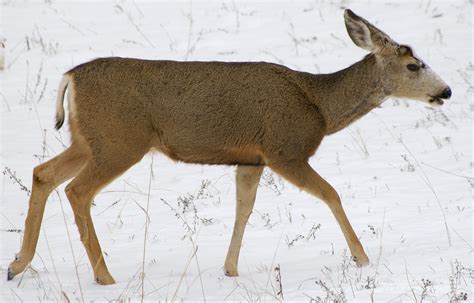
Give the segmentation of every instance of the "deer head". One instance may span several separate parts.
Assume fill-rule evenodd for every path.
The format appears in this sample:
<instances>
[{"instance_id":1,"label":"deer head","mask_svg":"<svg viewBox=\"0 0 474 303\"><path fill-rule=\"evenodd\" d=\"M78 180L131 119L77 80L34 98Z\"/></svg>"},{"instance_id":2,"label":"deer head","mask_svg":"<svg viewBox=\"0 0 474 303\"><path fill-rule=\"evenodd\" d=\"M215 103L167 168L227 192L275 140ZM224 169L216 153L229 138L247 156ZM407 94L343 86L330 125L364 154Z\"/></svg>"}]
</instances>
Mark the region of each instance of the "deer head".
<instances>
[{"instance_id":1,"label":"deer head","mask_svg":"<svg viewBox=\"0 0 474 303\"><path fill-rule=\"evenodd\" d=\"M444 103L443 99L449 99L451 96L451 90L447 84L425 63L415 55L411 47L399 44L382 31L371 24L366 20L348 9L344 13L345 22L348 33L350 37L356 45L370 52L375 56L382 75L382 79L384 87L390 96L412 99L426 102L433 106L438 106Z\"/></svg>"}]
</instances>

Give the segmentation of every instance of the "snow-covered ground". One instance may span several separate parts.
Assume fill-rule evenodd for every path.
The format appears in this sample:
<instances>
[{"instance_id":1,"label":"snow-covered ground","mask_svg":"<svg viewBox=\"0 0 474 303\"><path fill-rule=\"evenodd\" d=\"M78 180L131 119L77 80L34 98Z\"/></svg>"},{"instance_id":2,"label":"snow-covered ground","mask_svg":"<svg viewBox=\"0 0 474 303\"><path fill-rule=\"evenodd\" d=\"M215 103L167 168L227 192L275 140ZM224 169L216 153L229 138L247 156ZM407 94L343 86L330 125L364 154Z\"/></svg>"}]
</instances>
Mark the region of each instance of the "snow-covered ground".
<instances>
[{"instance_id":1,"label":"snow-covered ground","mask_svg":"<svg viewBox=\"0 0 474 303\"><path fill-rule=\"evenodd\" d=\"M6 37L5 70L0 71L1 137L0 282L0 302L58 301L201 300L352 302L441 302L473 301L473 151L472 123L474 86L472 0L446 1L368 1L330 0L271 2L212 1L152 2L127 1L89 2L2 0L0 36ZM339 191L347 213L371 260L370 266L361 269L352 264L341 230L325 205L266 171L259 188L256 205L245 234L240 260L240 277L231 278L224 276L223 263L232 232L235 204L234 167L177 164L159 154L149 155L96 197L92 212L109 268L117 283L107 287L96 284L62 186L49 198L36 254L30 268L12 281L6 282L7 266L20 248L33 167L61 152L69 143L67 127L59 132L53 131L56 91L62 73L80 63L101 56L113 56L182 60L265 61L280 63L295 69L318 73L332 72L345 67L362 58L365 53L353 44L345 31L342 14L345 7L349 7L381 28L396 40L410 45L453 89L453 97L441 108L433 109L415 101L391 100L345 130L326 138L310 164ZM145 242L146 211L148 199L148 236Z\"/></svg>"}]
</instances>

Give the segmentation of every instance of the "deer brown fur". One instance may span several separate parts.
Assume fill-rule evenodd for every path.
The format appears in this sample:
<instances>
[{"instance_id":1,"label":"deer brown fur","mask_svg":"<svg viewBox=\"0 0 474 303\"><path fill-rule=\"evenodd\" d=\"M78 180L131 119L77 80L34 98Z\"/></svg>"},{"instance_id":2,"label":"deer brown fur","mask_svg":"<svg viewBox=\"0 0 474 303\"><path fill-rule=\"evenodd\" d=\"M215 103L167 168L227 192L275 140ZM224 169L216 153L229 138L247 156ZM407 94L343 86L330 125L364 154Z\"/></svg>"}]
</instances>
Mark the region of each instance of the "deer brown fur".
<instances>
[{"instance_id":1,"label":"deer brown fur","mask_svg":"<svg viewBox=\"0 0 474 303\"><path fill-rule=\"evenodd\" d=\"M364 59L337 73L316 75L292 70L280 65L261 62L230 63L222 62L183 62L112 58L97 59L73 68L65 74L60 85L57 108L57 128L62 126L64 119L63 99L67 88L69 96L69 121L72 140L71 146L60 155L34 169L32 191L21 252L10 266L8 274L9 279L23 270L33 257L37 242L46 200L52 190L67 179L74 178L66 187L66 193L73 209L77 226L98 282L106 285L114 282L105 264L90 214L91 201L100 190L140 160L149 151L158 151L175 160L190 163L236 165L237 204L234 231L225 264L226 273L231 276L237 275L237 264L244 230L255 201L257 187L263 168L267 166L290 182L325 202L333 213L342 230L355 261L360 266L368 264L368 259L344 212L337 191L309 166L308 160L315 152L324 137L341 130L379 105L390 96L402 97L421 100L436 106L451 95L448 86L415 56L409 47L398 44L364 19L346 9L345 16L346 26L353 42L371 52Z\"/></svg>"}]
</instances>

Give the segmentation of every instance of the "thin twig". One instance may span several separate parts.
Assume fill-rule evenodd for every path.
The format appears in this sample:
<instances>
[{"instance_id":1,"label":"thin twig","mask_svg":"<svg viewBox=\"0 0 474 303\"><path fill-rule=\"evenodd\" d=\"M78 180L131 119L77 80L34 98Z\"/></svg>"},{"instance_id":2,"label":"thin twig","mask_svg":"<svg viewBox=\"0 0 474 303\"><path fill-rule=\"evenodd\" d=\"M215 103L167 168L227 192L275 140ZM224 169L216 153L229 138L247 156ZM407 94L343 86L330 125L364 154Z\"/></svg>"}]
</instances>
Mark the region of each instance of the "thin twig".
<instances>
[{"instance_id":1,"label":"thin twig","mask_svg":"<svg viewBox=\"0 0 474 303\"><path fill-rule=\"evenodd\" d=\"M142 11L137 4L135 0L132 0L132 2L136 9L139 13L142 19L144 16L144 15Z\"/></svg>"},{"instance_id":2,"label":"thin twig","mask_svg":"<svg viewBox=\"0 0 474 303\"><path fill-rule=\"evenodd\" d=\"M128 13L125 13L128 19L132 24L140 35L145 39L152 48L155 48L155 46L148 38L137 24L133 19L130 13L126 12Z\"/></svg>"},{"instance_id":3,"label":"thin twig","mask_svg":"<svg viewBox=\"0 0 474 303\"><path fill-rule=\"evenodd\" d=\"M180 279L171 300L173 302L177 300L175 299L180 287L186 273L192 260L196 254L198 249L198 247L196 246L192 248L191 254L186 263L184 270L181 275Z\"/></svg>"},{"instance_id":4,"label":"thin twig","mask_svg":"<svg viewBox=\"0 0 474 303\"><path fill-rule=\"evenodd\" d=\"M5 220L11 225L13 230L17 230L21 232L23 230L18 229L9 219L3 212L0 212L0 216L1 214Z\"/></svg>"},{"instance_id":5,"label":"thin twig","mask_svg":"<svg viewBox=\"0 0 474 303\"><path fill-rule=\"evenodd\" d=\"M66 24L71 28L79 33L83 36L85 36L85 33L76 26L74 25L64 18L61 17L60 20Z\"/></svg>"},{"instance_id":6,"label":"thin twig","mask_svg":"<svg viewBox=\"0 0 474 303\"><path fill-rule=\"evenodd\" d=\"M129 280L127 284L123 290L122 291L117 300L119 302L123 302L127 301L122 297L125 295L125 291L129 289L130 285L137 275L140 274L141 270L139 270L133 275L132 276Z\"/></svg>"},{"instance_id":7,"label":"thin twig","mask_svg":"<svg viewBox=\"0 0 474 303\"><path fill-rule=\"evenodd\" d=\"M236 33L238 33L240 26L240 21L239 17L240 13L236 5L234 0L232 0L232 4L234 12L235 12L236 26Z\"/></svg>"},{"instance_id":8,"label":"thin twig","mask_svg":"<svg viewBox=\"0 0 474 303\"><path fill-rule=\"evenodd\" d=\"M72 244L70 233L69 231L65 213L61 197L58 191L56 189L55 191L59 200L63 218L65 226L69 244L75 267L75 271L78 284L80 292L82 302L85 302L81 282L79 277L78 268L74 251Z\"/></svg>"},{"instance_id":9,"label":"thin twig","mask_svg":"<svg viewBox=\"0 0 474 303\"><path fill-rule=\"evenodd\" d=\"M289 35L290 35L292 42L294 43L295 51L296 56L299 56L299 48L298 50L299 43L298 39L296 37L294 29L294 26L292 22L289 22L291 31Z\"/></svg>"},{"instance_id":10,"label":"thin twig","mask_svg":"<svg viewBox=\"0 0 474 303\"><path fill-rule=\"evenodd\" d=\"M409 279L407 266L406 261L405 259L405 270L406 278L412 294L414 298L414 301L417 302L418 302L416 295L412 286Z\"/></svg>"},{"instance_id":11,"label":"thin twig","mask_svg":"<svg viewBox=\"0 0 474 303\"><path fill-rule=\"evenodd\" d=\"M26 77L25 88L24 99L24 103L27 104L28 102L29 83L29 60L26 60Z\"/></svg>"},{"instance_id":12,"label":"thin twig","mask_svg":"<svg viewBox=\"0 0 474 303\"><path fill-rule=\"evenodd\" d=\"M19 302L23 302L23 301L19 296L13 289L14 288L10 288L10 291L21 301Z\"/></svg>"},{"instance_id":13,"label":"thin twig","mask_svg":"<svg viewBox=\"0 0 474 303\"><path fill-rule=\"evenodd\" d=\"M425 183L430 189L435 197L440 209L443 216L444 222L445 227L449 245L451 248L451 238L445 212L442 206L438 196L434 188L427 175L424 171L420 163L411 151L404 143L401 137L400 138L396 138L395 136L388 127L384 121L376 116L378 119L384 126L389 133L396 141L400 143L411 156L414 159L418 166L424 177L425 178L422 178Z\"/></svg>"},{"instance_id":14,"label":"thin twig","mask_svg":"<svg viewBox=\"0 0 474 303\"><path fill-rule=\"evenodd\" d=\"M6 106L8 112L12 111L11 110L9 104L7 100L3 94L3 93L0 92L0 97L2 97L2 99Z\"/></svg>"},{"instance_id":15,"label":"thin twig","mask_svg":"<svg viewBox=\"0 0 474 303\"><path fill-rule=\"evenodd\" d=\"M160 24L160 26L165 33L169 41L169 45L170 51L174 52L175 51L174 47L175 43L169 33L163 25L164 24Z\"/></svg>"},{"instance_id":16,"label":"thin twig","mask_svg":"<svg viewBox=\"0 0 474 303\"><path fill-rule=\"evenodd\" d=\"M116 201L115 201L110 205L100 212L96 214L99 215L100 215L107 211L107 210L111 208L121 201L121 199L120 199Z\"/></svg>"},{"instance_id":17,"label":"thin twig","mask_svg":"<svg viewBox=\"0 0 474 303\"><path fill-rule=\"evenodd\" d=\"M188 16L187 16L189 20L189 28L187 40L187 48L184 61L187 61L189 56L192 51L191 50L191 39L192 35L193 27L194 22L192 14L193 11L192 6L192 1L190 1L190 12Z\"/></svg>"},{"instance_id":18,"label":"thin twig","mask_svg":"<svg viewBox=\"0 0 474 303\"><path fill-rule=\"evenodd\" d=\"M374 286L376 281L378 270L380 264L380 260L382 255L383 249L383 235L384 231L385 221L386 208L384 208L383 219L382 223L382 227L380 235L379 254L377 258L374 276ZM370 295L371 301L371 302L375 302L374 297L375 287L373 287Z\"/></svg>"},{"instance_id":19,"label":"thin twig","mask_svg":"<svg viewBox=\"0 0 474 303\"><path fill-rule=\"evenodd\" d=\"M421 164L422 164L429 167L434 169L445 173L451 175L462 178L469 179L474 179L473 177L466 176L452 173L447 171L433 166L422 161Z\"/></svg>"},{"instance_id":20,"label":"thin twig","mask_svg":"<svg viewBox=\"0 0 474 303\"><path fill-rule=\"evenodd\" d=\"M44 228L43 229L43 234L44 234L47 247L49 254L53 267L55 275L56 278L62 295L63 293L64 295L64 291L60 280L59 277L52 254L47 236L47 234Z\"/></svg>"},{"instance_id":21,"label":"thin twig","mask_svg":"<svg viewBox=\"0 0 474 303\"><path fill-rule=\"evenodd\" d=\"M270 269L274 267L275 260L279 249L285 228L283 228L279 238L278 243L275 249L272 260ZM267 280L265 288L265 296L263 300L264 301L266 301L265 298L268 292L268 285L270 281L270 277L272 272L271 269L268 272Z\"/></svg>"},{"instance_id":22,"label":"thin twig","mask_svg":"<svg viewBox=\"0 0 474 303\"><path fill-rule=\"evenodd\" d=\"M454 233L467 245L468 245L472 252L474 250L472 245L462 237L459 234L456 230L457 229L453 229Z\"/></svg>"},{"instance_id":23,"label":"thin twig","mask_svg":"<svg viewBox=\"0 0 474 303\"><path fill-rule=\"evenodd\" d=\"M203 283L201 271L199 263L197 253L195 257L196 264L198 271L201 287L202 291L203 301L206 302L206 298L204 290L204 285ZM196 252L198 248L198 247L195 243L193 239L191 237L189 238L192 243L193 247L195 247Z\"/></svg>"},{"instance_id":24,"label":"thin twig","mask_svg":"<svg viewBox=\"0 0 474 303\"><path fill-rule=\"evenodd\" d=\"M150 195L151 189L151 184L153 177L153 171L154 155L152 154L150 169L149 182L148 186L147 203L145 212L146 214L146 218L144 235L143 252L142 262L141 283L141 302L145 301L144 300L145 293L144 291L145 265L146 247L148 235L148 228L150 223L149 210Z\"/></svg>"},{"instance_id":25,"label":"thin twig","mask_svg":"<svg viewBox=\"0 0 474 303\"><path fill-rule=\"evenodd\" d=\"M417 164L424 177L425 184L429 187L435 197L440 209L443 216L444 222L445 227L448 240L448 243L450 247L452 246L451 241L451 237L447 221L445 212L441 204L441 202L430 180L427 175L422 168L421 165L417 159L407 146L404 143L401 138L400 138L399 142L402 144L409 154L410 154Z\"/></svg>"}]
</instances>

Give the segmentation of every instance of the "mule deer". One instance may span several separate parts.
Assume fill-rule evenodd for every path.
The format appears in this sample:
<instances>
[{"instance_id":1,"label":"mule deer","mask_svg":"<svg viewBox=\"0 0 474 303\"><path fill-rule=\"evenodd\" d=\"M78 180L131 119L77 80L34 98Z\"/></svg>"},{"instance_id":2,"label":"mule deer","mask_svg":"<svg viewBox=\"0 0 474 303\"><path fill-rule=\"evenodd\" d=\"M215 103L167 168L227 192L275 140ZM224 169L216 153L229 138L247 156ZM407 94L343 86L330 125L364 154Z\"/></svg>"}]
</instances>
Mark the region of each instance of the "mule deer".
<instances>
[{"instance_id":1,"label":"mule deer","mask_svg":"<svg viewBox=\"0 0 474 303\"><path fill-rule=\"evenodd\" d=\"M392 96L420 100L437 107L452 95L450 89L422 60L416 57L409 46L398 44L383 32L350 10L344 10L345 23L349 36L356 45L370 52L365 58L349 67L331 74L313 74L295 71L281 65L259 62L240 63L151 61L120 58L101 58L75 67L66 73L60 83L56 110L58 130L65 120L63 98L68 90L70 128L72 139L71 146L58 156L34 168L32 191L21 250L9 267L8 280L23 271L34 256L46 201L53 189L70 178L74 178L66 187L65 191L73 210L77 227L98 283L107 284L115 283L106 266L92 221L90 210L92 200L99 191L154 149L177 161L192 163L236 165L236 217L231 242L225 262L225 273L230 276L237 276L238 259L245 227L253 208L258 184L263 168L267 166L288 181L326 203L339 224L356 264L362 266L368 264L368 259L341 205L341 200L334 188L310 167L308 160L315 152L323 138L344 128Z\"/></svg>"}]
</instances>

